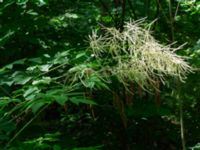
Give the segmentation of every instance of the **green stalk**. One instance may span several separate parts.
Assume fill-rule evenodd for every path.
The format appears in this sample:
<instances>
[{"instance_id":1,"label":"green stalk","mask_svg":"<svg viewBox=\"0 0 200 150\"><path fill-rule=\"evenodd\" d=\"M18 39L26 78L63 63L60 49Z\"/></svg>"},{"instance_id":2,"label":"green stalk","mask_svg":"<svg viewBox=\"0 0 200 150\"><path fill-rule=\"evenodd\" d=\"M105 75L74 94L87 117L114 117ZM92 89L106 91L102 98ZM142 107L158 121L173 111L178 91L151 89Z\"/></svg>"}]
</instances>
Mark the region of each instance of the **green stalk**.
<instances>
[{"instance_id":1,"label":"green stalk","mask_svg":"<svg viewBox=\"0 0 200 150\"><path fill-rule=\"evenodd\" d=\"M24 125L16 134L12 137L10 141L8 141L7 145L6 143L6 148L21 134L25 128L29 126L32 122L34 120L38 117L38 115L48 107L48 105L47 105L41 109L37 114Z\"/></svg>"}]
</instances>

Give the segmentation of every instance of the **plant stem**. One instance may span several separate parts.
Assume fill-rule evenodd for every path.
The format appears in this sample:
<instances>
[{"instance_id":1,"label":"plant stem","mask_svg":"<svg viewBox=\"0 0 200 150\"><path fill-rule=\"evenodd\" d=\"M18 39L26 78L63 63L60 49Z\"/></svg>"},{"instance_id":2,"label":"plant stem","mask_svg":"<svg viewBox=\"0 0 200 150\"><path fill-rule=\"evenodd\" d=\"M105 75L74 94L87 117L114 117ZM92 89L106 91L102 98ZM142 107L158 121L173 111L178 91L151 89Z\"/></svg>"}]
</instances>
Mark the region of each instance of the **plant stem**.
<instances>
[{"instance_id":1,"label":"plant stem","mask_svg":"<svg viewBox=\"0 0 200 150\"><path fill-rule=\"evenodd\" d=\"M182 149L185 150L186 150L185 141L184 128L183 114L183 106L182 102L183 104L182 99L180 99L180 121L181 135Z\"/></svg>"},{"instance_id":2,"label":"plant stem","mask_svg":"<svg viewBox=\"0 0 200 150\"><path fill-rule=\"evenodd\" d=\"M47 105L44 107L31 119L17 132L6 145L7 148L16 138L17 138L26 127L28 127L28 124L29 126L31 122L38 117L38 115L48 107L48 105Z\"/></svg>"}]
</instances>

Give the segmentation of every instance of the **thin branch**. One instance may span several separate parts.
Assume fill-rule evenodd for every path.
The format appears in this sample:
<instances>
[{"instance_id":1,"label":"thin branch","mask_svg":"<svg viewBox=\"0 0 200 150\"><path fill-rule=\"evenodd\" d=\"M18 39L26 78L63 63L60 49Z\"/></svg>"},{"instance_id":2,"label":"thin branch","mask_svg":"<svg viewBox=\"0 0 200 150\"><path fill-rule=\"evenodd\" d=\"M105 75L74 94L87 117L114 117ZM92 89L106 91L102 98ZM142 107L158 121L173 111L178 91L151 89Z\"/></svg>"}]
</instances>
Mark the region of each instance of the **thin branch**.
<instances>
[{"instance_id":1,"label":"thin branch","mask_svg":"<svg viewBox=\"0 0 200 150\"><path fill-rule=\"evenodd\" d=\"M174 16L174 20L176 18L180 4L180 2L178 2Z\"/></svg>"},{"instance_id":2,"label":"thin branch","mask_svg":"<svg viewBox=\"0 0 200 150\"><path fill-rule=\"evenodd\" d=\"M12 139L6 144L6 147L8 147L21 133L24 129L30 125L31 122L32 124L32 121L36 119L40 113L46 109L49 105L47 105L41 109L37 114L24 125L13 137L14 138L10 138Z\"/></svg>"},{"instance_id":3,"label":"thin branch","mask_svg":"<svg viewBox=\"0 0 200 150\"><path fill-rule=\"evenodd\" d=\"M179 105L180 109L180 122L181 136L182 149L185 150L186 150L185 138L184 129L183 113L183 101L184 100L180 99L180 107Z\"/></svg>"}]
</instances>

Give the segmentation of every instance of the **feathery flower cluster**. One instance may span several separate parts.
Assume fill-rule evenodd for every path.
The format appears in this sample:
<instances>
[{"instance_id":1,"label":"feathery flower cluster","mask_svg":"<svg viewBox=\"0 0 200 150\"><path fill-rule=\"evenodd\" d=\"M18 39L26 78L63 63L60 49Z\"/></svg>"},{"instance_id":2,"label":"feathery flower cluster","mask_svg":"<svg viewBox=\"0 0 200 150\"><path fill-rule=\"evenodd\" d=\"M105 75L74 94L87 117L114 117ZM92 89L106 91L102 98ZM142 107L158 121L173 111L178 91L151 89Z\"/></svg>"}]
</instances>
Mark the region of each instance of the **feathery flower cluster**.
<instances>
[{"instance_id":1,"label":"feathery flower cluster","mask_svg":"<svg viewBox=\"0 0 200 150\"><path fill-rule=\"evenodd\" d=\"M167 76L173 76L178 77L182 82L185 78L187 73L191 71L191 68L188 64L184 59L184 58L176 54L175 51L181 48L172 48L168 45L169 46L164 46L154 39L149 30L141 27L142 22L127 22L124 27L123 33L114 28L104 28L105 32L104 35L98 35L97 32L93 32L91 36L89 36L90 46L96 59L102 60L106 57L110 57L105 61L112 61L116 62L115 65L110 65L109 68L111 74L117 77L119 81L125 85L133 81L140 85L141 87L146 88L150 86L155 86L157 80L161 80L164 84Z\"/></svg>"}]
</instances>

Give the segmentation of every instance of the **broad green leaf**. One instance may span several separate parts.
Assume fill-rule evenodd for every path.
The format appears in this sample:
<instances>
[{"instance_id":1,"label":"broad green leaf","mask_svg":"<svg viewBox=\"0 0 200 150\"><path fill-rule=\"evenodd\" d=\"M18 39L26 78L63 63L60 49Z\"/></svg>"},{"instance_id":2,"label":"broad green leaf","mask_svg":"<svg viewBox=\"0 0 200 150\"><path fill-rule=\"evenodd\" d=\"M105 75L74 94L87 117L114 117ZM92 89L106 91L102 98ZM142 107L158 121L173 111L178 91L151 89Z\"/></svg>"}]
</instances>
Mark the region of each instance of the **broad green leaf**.
<instances>
[{"instance_id":1,"label":"broad green leaf","mask_svg":"<svg viewBox=\"0 0 200 150\"><path fill-rule=\"evenodd\" d=\"M4 68L9 69L13 69L13 67L16 63L17 64L23 65L25 63L26 59L25 57L24 59L22 59L15 61L12 63L5 66Z\"/></svg>"},{"instance_id":2,"label":"broad green leaf","mask_svg":"<svg viewBox=\"0 0 200 150\"><path fill-rule=\"evenodd\" d=\"M83 97L71 97L69 100L73 103L77 105L81 104L80 103L93 105L97 105L98 104L94 102L94 101L86 99Z\"/></svg>"},{"instance_id":3,"label":"broad green leaf","mask_svg":"<svg viewBox=\"0 0 200 150\"><path fill-rule=\"evenodd\" d=\"M44 72L48 72L49 70L52 66L52 64L47 64L39 66L39 69Z\"/></svg>"},{"instance_id":4,"label":"broad green leaf","mask_svg":"<svg viewBox=\"0 0 200 150\"><path fill-rule=\"evenodd\" d=\"M29 61L37 64L41 64L42 63L42 59L39 57L35 58L31 58L27 60Z\"/></svg>"},{"instance_id":5,"label":"broad green leaf","mask_svg":"<svg viewBox=\"0 0 200 150\"><path fill-rule=\"evenodd\" d=\"M32 77L20 75L18 77L17 75L14 79L14 83L16 84L23 85L30 81L32 78Z\"/></svg>"},{"instance_id":6,"label":"broad green leaf","mask_svg":"<svg viewBox=\"0 0 200 150\"><path fill-rule=\"evenodd\" d=\"M33 113L35 114L41 107L47 104L46 102L42 101L36 101L35 103L30 106L30 108L31 108Z\"/></svg>"},{"instance_id":7,"label":"broad green leaf","mask_svg":"<svg viewBox=\"0 0 200 150\"><path fill-rule=\"evenodd\" d=\"M25 99L26 98L28 100L32 100L36 95L36 94L40 92L41 91L37 88L39 87L30 86L32 87L30 87L25 91L23 95Z\"/></svg>"},{"instance_id":8,"label":"broad green leaf","mask_svg":"<svg viewBox=\"0 0 200 150\"><path fill-rule=\"evenodd\" d=\"M49 77L42 77L42 79L36 80L35 79L32 83L32 85L40 85L41 84L46 85L50 84L50 83L52 79Z\"/></svg>"},{"instance_id":9,"label":"broad green leaf","mask_svg":"<svg viewBox=\"0 0 200 150\"><path fill-rule=\"evenodd\" d=\"M0 84L2 85L6 84L6 85L10 86L15 83L14 82L12 79L12 81L8 80L10 81L1 81Z\"/></svg>"},{"instance_id":10,"label":"broad green leaf","mask_svg":"<svg viewBox=\"0 0 200 150\"><path fill-rule=\"evenodd\" d=\"M14 123L9 120L5 119L5 120L1 118L0 121L0 134L1 132L1 131L10 132L14 130L16 128Z\"/></svg>"},{"instance_id":11,"label":"broad green leaf","mask_svg":"<svg viewBox=\"0 0 200 150\"><path fill-rule=\"evenodd\" d=\"M39 70L38 65L34 65L36 66L31 66L26 69L27 71L31 71L38 70L38 68Z\"/></svg>"},{"instance_id":12,"label":"broad green leaf","mask_svg":"<svg viewBox=\"0 0 200 150\"><path fill-rule=\"evenodd\" d=\"M66 103L67 100L68 102L68 97L64 95L57 95L55 96L54 97L56 102L62 106Z\"/></svg>"},{"instance_id":13,"label":"broad green leaf","mask_svg":"<svg viewBox=\"0 0 200 150\"><path fill-rule=\"evenodd\" d=\"M3 97L1 98L0 96L0 107L5 106L6 106L11 103L18 103L22 101L18 99L12 99L8 97Z\"/></svg>"}]
</instances>

